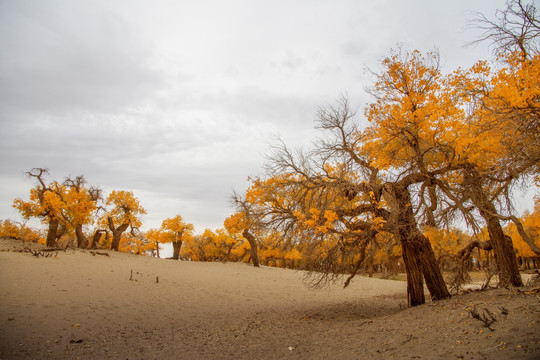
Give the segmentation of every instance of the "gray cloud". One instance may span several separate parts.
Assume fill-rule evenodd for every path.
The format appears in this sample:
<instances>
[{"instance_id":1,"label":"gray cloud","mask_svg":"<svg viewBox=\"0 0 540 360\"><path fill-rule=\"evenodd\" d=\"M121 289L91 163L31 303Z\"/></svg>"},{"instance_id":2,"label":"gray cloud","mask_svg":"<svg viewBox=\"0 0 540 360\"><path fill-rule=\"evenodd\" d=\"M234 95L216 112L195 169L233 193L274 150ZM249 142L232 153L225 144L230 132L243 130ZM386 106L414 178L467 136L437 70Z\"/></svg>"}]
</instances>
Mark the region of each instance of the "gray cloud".
<instances>
[{"instance_id":1,"label":"gray cloud","mask_svg":"<svg viewBox=\"0 0 540 360\"><path fill-rule=\"evenodd\" d=\"M424 51L438 45L449 68L488 56L485 47L465 50L461 47L466 35L461 31L467 10L493 11L504 6L504 0L460 1L445 3L418 0L413 2L340 0L335 2L305 0L264 2L247 0L231 2L217 1L148 2L144 1L20 1L0 2L0 156L0 218L18 218L10 206L14 197L27 197L32 183L24 179L24 172L34 167L50 167L53 180L84 173L90 183L109 191L114 189L133 190L150 213L144 217L145 228L158 226L164 218L181 214L201 231L206 227L218 227L232 211L229 200L232 189L242 190L247 186L246 177L259 174L268 142L280 135L291 146L308 144L315 135L313 123L317 109L346 93L360 109L369 99L362 89L370 82L363 69L374 66L397 43L407 43Z\"/></svg>"},{"instance_id":2,"label":"gray cloud","mask_svg":"<svg viewBox=\"0 0 540 360\"><path fill-rule=\"evenodd\" d=\"M127 107L142 106L156 90L164 85L163 73L151 68L149 61L150 49L140 42L135 30L126 26L121 17L110 13L93 9L89 3L73 2L21 2L2 2L0 10L0 41L3 50L0 56L1 81L0 94L0 107L10 115L22 111L27 112L55 114L78 110L96 112L120 111Z\"/></svg>"}]
</instances>

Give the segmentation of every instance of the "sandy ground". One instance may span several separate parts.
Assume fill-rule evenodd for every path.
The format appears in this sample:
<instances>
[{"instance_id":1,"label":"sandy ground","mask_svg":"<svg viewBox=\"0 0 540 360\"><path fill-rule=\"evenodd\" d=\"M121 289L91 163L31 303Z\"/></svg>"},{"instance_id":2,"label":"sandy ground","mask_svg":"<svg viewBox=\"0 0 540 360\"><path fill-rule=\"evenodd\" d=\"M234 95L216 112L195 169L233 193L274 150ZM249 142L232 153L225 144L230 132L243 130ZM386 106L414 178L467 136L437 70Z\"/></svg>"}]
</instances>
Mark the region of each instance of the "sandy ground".
<instances>
[{"instance_id":1,"label":"sandy ground","mask_svg":"<svg viewBox=\"0 0 540 360\"><path fill-rule=\"evenodd\" d=\"M255 268L245 264L199 263L157 259L107 251L110 256L94 255L87 251L68 250L49 257L35 256L27 252L16 252L26 245L14 240L0 239L0 359L346 359L391 359L540 359L540 295L534 288L502 289L467 294L413 308L406 308L405 282L357 277L346 290L340 285L317 291L305 287L303 272L263 267ZM480 321L472 318L467 309L474 306L482 315L486 308L496 319L490 330Z\"/></svg>"}]
</instances>

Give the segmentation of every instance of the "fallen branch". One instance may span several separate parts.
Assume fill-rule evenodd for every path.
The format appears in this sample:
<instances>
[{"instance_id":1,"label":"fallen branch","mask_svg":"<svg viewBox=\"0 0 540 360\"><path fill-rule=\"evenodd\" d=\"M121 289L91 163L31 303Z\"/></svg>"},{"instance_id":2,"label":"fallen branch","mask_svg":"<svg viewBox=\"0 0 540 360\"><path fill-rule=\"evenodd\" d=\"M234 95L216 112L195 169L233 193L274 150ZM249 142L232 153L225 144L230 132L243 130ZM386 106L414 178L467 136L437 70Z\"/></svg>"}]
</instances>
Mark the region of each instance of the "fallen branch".
<instances>
[{"instance_id":1,"label":"fallen branch","mask_svg":"<svg viewBox=\"0 0 540 360\"><path fill-rule=\"evenodd\" d=\"M90 254L94 255L92 256L101 255L109 257L109 254L105 252L94 251L90 251Z\"/></svg>"},{"instance_id":2,"label":"fallen branch","mask_svg":"<svg viewBox=\"0 0 540 360\"><path fill-rule=\"evenodd\" d=\"M58 251L57 250L54 254L51 252L46 252L43 250L36 250L26 247L25 248L18 250L14 250L14 252L24 252L29 253L36 257L42 256L43 257L55 257L58 255ZM56 250L51 250L54 251Z\"/></svg>"},{"instance_id":3,"label":"fallen branch","mask_svg":"<svg viewBox=\"0 0 540 360\"><path fill-rule=\"evenodd\" d=\"M538 288L534 288L526 290L516 289L518 292L526 295L530 295L535 294L539 292L540 292L540 287L536 287Z\"/></svg>"},{"instance_id":4,"label":"fallen branch","mask_svg":"<svg viewBox=\"0 0 540 360\"><path fill-rule=\"evenodd\" d=\"M484 313L482 314L477 310L475 306L471 307L473 308L468 308L466 309L473 318L483 322L484 326L491 330L491 331L495 330L490 326L496 321L496 319L492 313L486 308L484 308Z\"/></svg>"}]
</instances>

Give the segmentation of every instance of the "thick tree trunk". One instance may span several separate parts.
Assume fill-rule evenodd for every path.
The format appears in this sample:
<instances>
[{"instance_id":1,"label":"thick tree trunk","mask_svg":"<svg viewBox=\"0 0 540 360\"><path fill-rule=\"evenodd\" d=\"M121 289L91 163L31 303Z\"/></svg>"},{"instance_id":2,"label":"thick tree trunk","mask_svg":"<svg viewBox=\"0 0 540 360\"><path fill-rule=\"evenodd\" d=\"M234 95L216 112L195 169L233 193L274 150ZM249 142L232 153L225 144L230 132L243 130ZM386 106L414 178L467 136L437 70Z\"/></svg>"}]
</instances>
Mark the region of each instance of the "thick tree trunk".
<instances>
[{"instance_id":1,"label":"thick tree trunk","mask_svg":"<svg viewBox=\"0 0 540 360\"><path fill-rule=\"evenodd\" d=\"M391 208L392 224L394 227L394 235L400 242L402 246L403 258L407 273L407 278L408 300L409 306L419 305L425 303L425 297L423 287L423 277L434 301L447 298L451 296L448 290L429 240L419 231L412 208L410 194L407 187L394 184L387 184L383 193Z\"/></svg>"},{"instance_id":2,"label":"thick tree trunk","mask_svg":"<svg viewBox=\"0 0 540 360\"><path fill-rule=\"evenodd\" d=\"M442 300L451 297L450 293L442 275L438 261L437 261L430 242L418 229L416 229L417 233L416 238L419 244L420 258L423 273L426 284L433 300Z\"/></svg>"},{"instance_id":3,"label":"thick tree trunk","mask_svg":"<svg viewBox=\"0 0 540 360\"><path fill-rule=\"evenodd\" d=\"M425 298L421 266L422 266L418 255L419 251L417 245L413 242L405 240L401 242L403 258L405 265L407 276L407 294L408 306L413 306L420 305L425 303Z\"/></svg>"},{"instance_id":4,"label":"thick tree trunk","mask_svg":"<svg viewBox=\"0 0 540 360\"><path fill-rule=\"evenodd\" d=\"M112 235L111 250L113 250L118 251L122 233L123 233L123 231L119 231L115 229L113 230L111 230L113 237Z\"/></svg>"},{"instance_id":5,"label":"thick tree trunk","mask_svg":"<svg viewBox=\"0 0 540 360\"><path fill-rule=\"evenodd\" d=\"M82 228L83 227L82 224L77 224L75 227L76 236L77 240L77 247L79 248L83 248L83 249L88 247L89 242L87 238L84 234Z\"/></svg>"},{"instance_id":6,"label":"thick tree trunk","mask_svg":"<svg viewBox=\"0 0 540 360\"><path fill-rule=\"evenodd\" d=\"M171 257L175 260L178 260L179 258L181 247L183 242L181 241L183 240L178 240L173 242L173 257Z\"/></svg>"},{"instance_id":7,"label":"thick tree trunk","mask_svg":"<svg viewBox=\"0 0 540 360\"><path fill-rule=\"evenodd\" d=\"M252 260L254 267L260 267L258 255L257 243L253 235L247 230L247 229L243 231L243 237L247 239L250 245L251 260Z\"/></svg>"},{"instance_id":8,"label":"thick tree trunk","mask_svg":"<svg viewBox=\"0 0 540 360\"><path fill-rule=\"evenodd\" d=\"M58 228L56 232L55 243L58 245L61 238L66 234L67 230L65 226L61 223L59 223Z\"/></svg>"},{"instance_id":9,"label":"thick tree trunk","mask_svg":"<svg viewBox=\"0 0 540 360\"><path fill-rule=\"evenodd\" d=\"M46 246L49 247L57 247L57 243L56 238L57 240L57 234L59 225L59 221L54 219L49 222L49 226L47 234L46 242Z\"/></svg>"},{"instance_id":10,"label":"thick tree trunk","mask_svg":"<svg viewBox=\"0 0 540 360\"><path fill-rule=\"evenodd\" d=\"M465 174L465 183L470 189L471 200L478 209L486 223L499 273L499 286L503 286L510 285L519 287L523 285L518 266L516 257L511 238L505 235L499 221L496 209L489 197L482 187L482 179L479 173L474 169L469 169Z\"/></svg>"},{"instance_id":11,"label":"thick tree trunk","mask_svg":"<svg viewBox=\"0 0 540 360\"><path fill-rule=\"evenodd\" d=\"M122 233L126 231L128 229L129 225L128 223L125 223L115 228L113 219L110 216L108 219L109 230L110 229L113 235L113 236L110 249L113 250L118 251Z\"/></svg>"},{"instance_id":12,"label":"thick tree trunk","mask_svg":"<svg viewBox=\"0 0 540 360\"><path fill-rule=\"evenodd\" d=\"M504 234L498 218L489 217L489 220L485 218L488 223L488 230L493 248L495 258L499 272L499 286L505 286L510 285L518 287L523 286L523 284L517 262L517 258L513 246L511 238Z\"/></svg>"}]
</instances>

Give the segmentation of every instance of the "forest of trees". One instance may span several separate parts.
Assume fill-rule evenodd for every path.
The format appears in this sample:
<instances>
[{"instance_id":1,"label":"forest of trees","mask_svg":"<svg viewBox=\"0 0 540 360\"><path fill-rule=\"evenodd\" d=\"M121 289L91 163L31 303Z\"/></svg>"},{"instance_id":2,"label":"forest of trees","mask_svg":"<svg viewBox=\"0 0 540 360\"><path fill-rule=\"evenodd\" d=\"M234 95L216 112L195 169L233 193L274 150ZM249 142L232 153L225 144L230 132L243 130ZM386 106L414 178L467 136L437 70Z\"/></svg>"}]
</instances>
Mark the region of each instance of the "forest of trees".
<instances>
[{"instance_id":1,"label":"forest of trees","mask_svg":"<svg viewBox=\"0 0 540 360\"><path fill-rule=\"evenodd\" d=\"M423 53L399 47L391 51L380 63L380 71L372 71L373 83L366 89L373 99L360 116L347 97L318 111L316 127L322 132L309 149L291 149L284 142L273 146L261 176L251 178L248 190L231 196L236 211L225 220L223 228L195 234L193 226L178 215L164 220L160 228L141 232L141 218L146 212L132 192L114 190L106 197L100 189L88 185L83 175L61 181L47 181L47 169L32 169L27 173L35 182L28 200L15 199L13 205L25 220L38 217L47 227L46 233L40 234L19 223L6 220L1 222L0 235L31 241L41 241L51 247L101 248L159 256L160 244L172 243L173 258L200 261L241 261L310 271L313 287L344 278L346 287L357 273L395 275L406 272L409 306L425 303L424 281L432 299L444 299L465 280L467 270L495 267L499 285L523 286L519 268L539 267L540 251L540 199L536 199L534 211L517 216L511 204L517 189L540 185L540 24L535 7L515 0L492 21L480 15L474 24L485 32L479 41L489 40L497 59L493 61L481 60L469 68L461 68L446 74L441 71L438 52Z\"/></svg>"}]
</instances>

